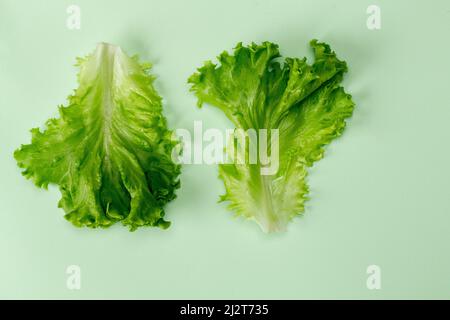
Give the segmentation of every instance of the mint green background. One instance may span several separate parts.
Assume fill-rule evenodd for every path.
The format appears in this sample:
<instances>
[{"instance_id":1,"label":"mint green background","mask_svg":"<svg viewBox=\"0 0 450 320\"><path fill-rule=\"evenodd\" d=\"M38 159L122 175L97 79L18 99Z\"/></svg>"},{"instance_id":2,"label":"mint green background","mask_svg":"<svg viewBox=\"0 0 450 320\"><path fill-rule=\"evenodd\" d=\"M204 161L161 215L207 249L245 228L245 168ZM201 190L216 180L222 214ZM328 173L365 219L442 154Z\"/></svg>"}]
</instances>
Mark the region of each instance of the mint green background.
<instances>
[{"instance_id":1,"label":"mint green background","mask_svg":"<svg viewBox=\"0 0 450 320\"><path fill-rule=\"evenodd\" d=\"M450 42L450 1L316 1L241 1L172 1L8 1L0 1L0 298L266 298L450 298L450 94ZM168 206L167 215L174 225L168 230L142 229L130 234L121 224L106 230L76 229L63 219L63 213L56 205L60 195L58 189L40 190L22 177L12 157L14 149L30 140L29 128L43 125L76 86L75 57L88 54L100 40L119 44L127 52L153 62L159 92L165 98L165 111L171 127L192 129L194 120L203 120L205 127L226 128L230 125L219 111L208 107L196 109L194 96L188 92L187 77L206 60L242 41L246 43L268 40L279 43L283 56L312 56L307 44L312 37L328 42L350 66L344 87L354 96L357 108L344 135L329 147L325 158L316 164L310 175L311 197L304 216L295 220L284 234L263 235L256 224L233 217L217 199L224 190L215 166L184 166L178 199ZM366 288L366 267L372 264L380 265L382 272L382 290L372 292ZM73 263L82 268L82 288L79 292L66 289L66 267ZM371 31L366 28L366 8L371 4L380 4L382 12L382 30ZM82 30L67 30L66 9L70 3L81 6Z\"/></svg>"}]
</instances>

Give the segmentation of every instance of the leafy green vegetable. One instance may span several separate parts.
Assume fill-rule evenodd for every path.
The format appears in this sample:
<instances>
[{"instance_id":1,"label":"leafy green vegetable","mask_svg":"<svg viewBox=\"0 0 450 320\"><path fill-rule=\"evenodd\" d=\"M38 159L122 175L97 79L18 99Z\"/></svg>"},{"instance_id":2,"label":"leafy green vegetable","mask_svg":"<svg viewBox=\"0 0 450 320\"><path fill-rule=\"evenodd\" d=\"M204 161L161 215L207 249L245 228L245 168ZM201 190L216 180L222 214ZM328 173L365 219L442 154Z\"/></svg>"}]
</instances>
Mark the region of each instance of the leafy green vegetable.
<instances>
[{"instance_id":1,"label":"leafy green vegetable","mask_svg":"<svg viewBox=\"0 0 450 320\"><path fill-rule=\"evenodd\" d=\"M151 66L147 64L140 64L136 56L130 58L117 46L101 43L91 55L78 60L80 71L78 76L79 86L68 99L68 106L59 107L60 118L47 120L45 132L36 128L31 130L32 140L31 144L21 146L14 154L19 166L24 169L23 175L33 180L38 187L46 188L50 184L58 185L62 194L59 204L66 213L65 218L77 226L98 227L107 227L119 221L133 230L141 226L157 226L166 229L170 223L164 220L164 205L176 197L174 192L179 186L180 167L171 161L171 152L177 142L172 139L172 132L168 130L166 120L163 115L161 98L152 86L154 78L147 73Z\"/></svg>"},{"instance_id":2,"label":"leafy green vegetable","mask_svg":"<svg viewBox=\"0 0 450 320\"><path fill-rule=\"evenodd\" d=\"M284 230L291 219L304 211L304 204L308 190L305 180L308 167L323 156L324 146L340 135L345 127L345 119L352 115L354 105L350 95L346 94L340 84L347 69L346 63L338 59L328 45L314 40L310 42L315 54L315 62L310 66L305 59L287 58L280 64L278 45L266 41L260 45L253 44L244 48L240 42L232 55L224 51L218 58L220 64L216 65L209 61L189 78L188 82L192 85L191 90L197 95L199 107L205 102L220 108L236 127L244 130L253 129L278 129L279 137L279 158L278 171L272 175L261 174L262 163L226 164L219 165L219 176L224 181L226 192L221 199L229 202L229 207L238 214L256 221L265 232Z\"/></svg>"}]
</instances>

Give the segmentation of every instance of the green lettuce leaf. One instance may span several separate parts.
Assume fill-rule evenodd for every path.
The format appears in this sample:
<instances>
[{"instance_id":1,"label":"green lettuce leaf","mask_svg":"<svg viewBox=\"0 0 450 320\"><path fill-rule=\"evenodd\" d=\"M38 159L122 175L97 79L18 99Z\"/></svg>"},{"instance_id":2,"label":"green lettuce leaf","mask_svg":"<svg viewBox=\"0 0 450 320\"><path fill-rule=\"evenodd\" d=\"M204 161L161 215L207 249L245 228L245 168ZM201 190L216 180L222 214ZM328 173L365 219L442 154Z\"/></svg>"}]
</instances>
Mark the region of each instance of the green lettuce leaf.
<instances>
[{"instance_id":1,"label":"green lettuce leaf","mask_svg":"<svg viewBox=\"0 0 450 320\"><path fill-rule=\"evenodd\" d=\"M151 65L139 63L137 57L129 57L117 46L101 43L92 54L78 60L80 71L78 76L79 86L68 99L68 105L59 107L59 118L49 119L43 132L36 128L32 130L32 142L15 151L14 156L25 177L32 179L36 186L46 188L50 184L58 185L62 195L59 205L65 212L65 218L76 226L99 227L107 227L119 221L133 230L141 226L157 226L166 229L170 223L164 220L164 205L175 197L175 191L179 186L180 167L171 160L171 153L177 142L172 139L172 133L167 127L166 120L163 115L161 98L153 87L153 77L148 74Z\"/></svg>"},{"instance_id":2,"label":"green lettuce leaf","mask_svg":"<svg viewBox=\"0 0 450 320\"><path fill-rule=\"evenodd\" d=\"M345 119L352 115L354 104L349 96L340 85L343 75L347 70L346 63L338 59L328 45L314 40L310 42L316 59L313 64L308 64L306 59L288 58L281 62L278 46L267 41L259 45L253 44L246 47L239 43L232 54L224 52L218 57L219 65L208 62L189 78L188 82L192 85L191 89L197 96L200 107L204 102L220 108L236 127L245 131L249 129L277 129L279 138L277 146L279 149L278 170L270 174L262 174L262 163L236 163L219 165L219 176L224 181L226 192L221 199L229 202L229 207L237 214L256 221L265 232L283 231L290 220L304 211L304 203L307 198L308 188L306 182L307 169L323 156L325 146L342 133L346 124ZM274 145L269 144L268 152L271 156ZM250 139L250 143L261 143Z\"/></svg>"}]
</instances>

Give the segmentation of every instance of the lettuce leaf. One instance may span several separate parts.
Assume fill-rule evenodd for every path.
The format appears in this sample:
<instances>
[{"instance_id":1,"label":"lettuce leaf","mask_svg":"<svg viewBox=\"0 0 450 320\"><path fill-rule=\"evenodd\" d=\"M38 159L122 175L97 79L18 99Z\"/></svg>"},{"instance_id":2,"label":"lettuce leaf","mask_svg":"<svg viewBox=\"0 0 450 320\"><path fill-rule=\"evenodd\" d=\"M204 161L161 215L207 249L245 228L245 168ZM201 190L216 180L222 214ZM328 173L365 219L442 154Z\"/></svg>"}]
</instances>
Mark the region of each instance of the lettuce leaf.
<instances>
[{"instance_id":1,"label":"lettuce leaf","mask_svg":"<svg viewBox=\"0 0 450 320\"><path fill-rule=\"evenodd\" d=\"M65 218L76 226L99 227L107 227L119 221L133 230L142 226L155 226L167 229L170 223L164 219L164 205L175 197L175 191L179 186L180 167L171 161L171 153L177 142L172 139L172 133L167 127L166 120L163 115L161 98L153 87L153 77L148 74L151 65L139 63L137 57L129 57L119 47L101 42L92 54L77 60L80 71L78 76L79 86L68 99L68 105L59 107L59 118L47 120L45 131L41 132L38 128L32 129L32 142L15 151L14 156L25 177L30 178L39 187L47 188L49 184L58 185L62 195L59 205L65 212Z\"/></svg>"},{"instance_id":2,"label":"lettuce leaf","mask_svg":"<svg viewBox=\"0 0 450 320\"><path fill-rule=\"evenodd\" d=\"M229 208L237 214L256 221L265 232L283 231L291 219L304 211L304 203L307 198L308 188L306 182L307 168L324 156L324 146L342 134L346 124L345 119L352 115L354 104L350 97L340 85L344 74L347 70L346 63L338 59L327 44L314 40L310 42L314 51L315 61L311 66L305 59L287 58L281 63L277 44L265 42L260 45L254 43L246 47L239 43L232 54L224 52L218 57L219 65L208 62L189 78L188 82L192 85L191 89L198 98L198 105L205 103L218 107L239 129L278 129L279 165L275 174L261 174L261 162L255 164L249 163L219 164L219 176L224 181L226 192L220 199L229 202Z\"/></svg>"}]
</instances>

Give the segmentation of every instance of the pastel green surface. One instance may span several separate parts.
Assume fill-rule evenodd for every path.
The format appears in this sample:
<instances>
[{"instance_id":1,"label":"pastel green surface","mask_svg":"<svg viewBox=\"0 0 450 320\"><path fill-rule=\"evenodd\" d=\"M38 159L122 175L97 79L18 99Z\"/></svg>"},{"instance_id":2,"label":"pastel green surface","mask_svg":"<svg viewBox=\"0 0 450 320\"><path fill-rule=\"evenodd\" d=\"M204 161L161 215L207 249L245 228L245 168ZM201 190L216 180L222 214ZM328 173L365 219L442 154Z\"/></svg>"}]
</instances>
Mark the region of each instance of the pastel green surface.
<instances>
[{"instance_id":1,"label":"pastel green surface","mask_svg":"<svg viewBox=\"0 0 450 320\"><path fill-rule=\"evenodd\" d=\"M450 3L446 1L375 1L190 1L1 1L0 6L0 271L0 298L347 298L450 298L450 176L449 125L450 45L447 40L450 29ZM64 212L56 207L61 193L54 187L41 191L22 176L12 155L16 148L30 139L29 129L40 125L57 113L57 107L76 86L75 57L89 54L98 42L105 41L120 45L124 51L152 62L156 88L164 100L164 111L170 128L193 128L193 120L202 120L205 128L232 128L219 111L213 108L196 109L196 97L188 91L187 78L206 60L241 41L245 43L269 41L279 44L282 55L297 57L312 56L307 43L314 38L327 42L350 67L343 84L358 105L344 134L327 148L327 155L311 169L308 179L311 200L306 203L305 215L289 225L286 233L268 235L261 232L256 224L232 217L225 204L215 203L225 187L217 177L217 165L184 165L178 197L166 207L166 218L173 222L168 230L142 228L133 233L118 225L105 230L76 229L63 218ZM382 290L368 290L366 286L366 267L379 264L382 274ZM66 286L66 267L79 264L82 274L82 290L68 290ZM81 7L81 30L70 30L66 27L67 7L75 3ZM366 8L372 4L380 5L382 21L381 30L368 30Z\"/></svg>"}]
</instances>

